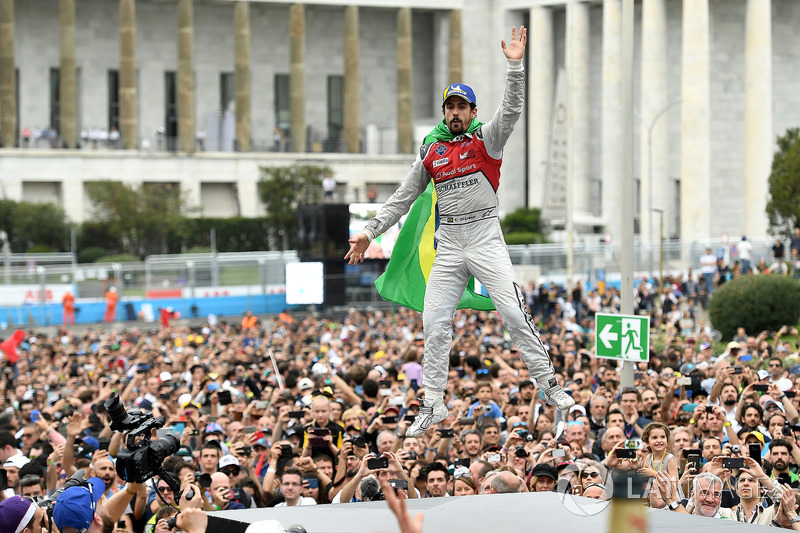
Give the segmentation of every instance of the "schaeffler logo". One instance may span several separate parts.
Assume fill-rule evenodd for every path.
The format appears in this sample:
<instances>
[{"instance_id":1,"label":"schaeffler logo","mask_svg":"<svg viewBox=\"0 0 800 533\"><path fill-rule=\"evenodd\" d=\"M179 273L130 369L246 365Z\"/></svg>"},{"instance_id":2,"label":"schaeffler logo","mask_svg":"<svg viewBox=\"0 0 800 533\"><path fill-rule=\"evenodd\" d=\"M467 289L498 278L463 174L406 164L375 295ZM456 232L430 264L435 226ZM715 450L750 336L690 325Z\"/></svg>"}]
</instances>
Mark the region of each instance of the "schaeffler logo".
<instances>
[{"instance_id":1,"label":"schaeffler logo","mask_svg":"<svg viewBox=\"0 0 800 533\"><path fill-rule=\"evenodd\" d=\"M610 503L610 498L614 491L614 483L610 475L606 476L606 471L598 472L594 467L586 465L570 464L562 469L556 489L562 505L570 512L579 516L588 517L596 515L604 511ZM584 491L599 499L584 497L574 494L574 488L581 484L581 473L596 472L600 475L592 478L592 483L587 485ZM605 483L601 481L607 476Z\"/></svg>"}]
</instances>

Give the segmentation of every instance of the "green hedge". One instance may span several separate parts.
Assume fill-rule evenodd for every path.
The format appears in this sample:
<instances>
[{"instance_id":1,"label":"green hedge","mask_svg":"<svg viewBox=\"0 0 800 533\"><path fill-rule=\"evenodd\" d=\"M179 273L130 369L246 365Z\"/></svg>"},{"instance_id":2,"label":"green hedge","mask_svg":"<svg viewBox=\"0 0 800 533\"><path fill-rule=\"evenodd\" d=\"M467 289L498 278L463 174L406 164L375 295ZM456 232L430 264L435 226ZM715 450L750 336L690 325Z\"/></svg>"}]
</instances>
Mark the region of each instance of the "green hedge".
<instances>
[{"instance_id":1,"label":"green hedge","mask_svg":"<svg viewBox=\"0 0 800 533\"><path fill-rule=\"evenodd\" d=\"M716 289L710 301L709 312L713 326L721 332L724 339L730 339L735 335L737 327L744 327L748 334L756 334L764 330L777 330L783 325L796 325L800 316L800 283L788 276L773 274L740 276Z\"/></svg>"},{"instance_id":2,"label":"green hedge","mask_svg":"<svg viewBox=\"0 0 800 533\"><path fill-rule=\"evenodd\" d=\"M508 245L533 244L541 243L545 242L544 234L532 232L514 232L505 234L505 240Z\"/></svg>"}]
</instances>

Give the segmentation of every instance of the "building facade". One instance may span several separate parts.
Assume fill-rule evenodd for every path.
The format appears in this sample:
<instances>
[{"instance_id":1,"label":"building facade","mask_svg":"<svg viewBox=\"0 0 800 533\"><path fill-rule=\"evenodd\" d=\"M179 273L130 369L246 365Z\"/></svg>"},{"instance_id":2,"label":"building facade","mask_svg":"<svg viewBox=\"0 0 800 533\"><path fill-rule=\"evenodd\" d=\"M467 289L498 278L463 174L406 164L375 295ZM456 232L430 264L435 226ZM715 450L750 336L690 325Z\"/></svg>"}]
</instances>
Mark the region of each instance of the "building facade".
<instances>
[{"instance_id":1,"label":"building facade","mask_svg":"<svg viewBox=\"0 0 800 533\"><path fill-rule=\"evenodd\" d=\"M374 185L384 200L403 177L423 135L441 118L441 89L450 82L470 83L478 95L479 119L488 121L502 97L505 64L498 42L516 25L530 28L527 54L528 100L524 114L505 150L500 202L504 214L522 206L541 207L558 174L552 148L554 108L561 104L555 87L563 71L572 113L573 216L579 233L620 235L619 175L623 153L620 141L622 0L473 0L317 2L206 0L0 0L0 192L5 198L56 202L77 222L92 216L84 184L104 178L137 184L157 181L177 183L206 216L256 216L264 213L255 191L260 167L312 161L333 167L344 201L365 201L367 189ZM800 2L789 0L641 0L635 2L634 94L635 128L636 226L642 240L653 239L662 212L665 233L694 242L727 234L766 235L767 180L777 135L800 123L800 57L794 33L800 18Z\"/></svg>"}]
</instances>

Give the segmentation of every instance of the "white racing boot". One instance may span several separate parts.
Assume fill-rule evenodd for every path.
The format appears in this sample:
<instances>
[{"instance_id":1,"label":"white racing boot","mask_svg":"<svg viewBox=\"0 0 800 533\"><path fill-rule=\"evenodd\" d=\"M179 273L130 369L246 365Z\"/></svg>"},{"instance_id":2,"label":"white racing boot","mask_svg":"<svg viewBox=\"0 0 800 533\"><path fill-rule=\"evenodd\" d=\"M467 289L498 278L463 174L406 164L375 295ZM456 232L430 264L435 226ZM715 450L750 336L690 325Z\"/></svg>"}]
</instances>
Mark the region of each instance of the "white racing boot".
<instances>
[{"instance_id":1,"label":"white racing boot","mask_svg":"<svg viewBox=\"0 0 800 533\"><path fill-rule=\"evenodd\" d=\"M432 406L429 406L429 400L424 400L424 406L422 406L412 425L408 429L405 434L406 437L417 437L423 434L432 426L441 422L447 418L449 412L442 400L435 400Z\"/></svg>"},{"instance_id":2,"label":"white racing boot","mask_svg":"<svg viewBox=\"0 0 800 533\"><path fill-rule=\"evenodd\" d=\"M565 393L558 383L556 378L552 377L546 382L540 382L540 386L544 394L547 404L556 406L560 410L567 410L575 405L575 400L569 395Z\"/></svg>"}]
</instances>

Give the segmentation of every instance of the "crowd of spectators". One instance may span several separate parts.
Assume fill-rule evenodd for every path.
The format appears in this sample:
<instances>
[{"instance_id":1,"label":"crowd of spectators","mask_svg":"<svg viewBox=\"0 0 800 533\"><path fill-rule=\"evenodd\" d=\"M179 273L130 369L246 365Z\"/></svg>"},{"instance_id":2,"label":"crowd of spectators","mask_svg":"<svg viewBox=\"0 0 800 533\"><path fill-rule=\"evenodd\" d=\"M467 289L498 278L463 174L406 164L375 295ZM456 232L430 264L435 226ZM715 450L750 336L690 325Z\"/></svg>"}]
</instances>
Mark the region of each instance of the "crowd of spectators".
<instances>
[{"instance_id":1,"label":"crowd of spectators","mask_svg":"<svg viewBox=\"0 0 800 533\"><path fill-rule=\"evenodd\" d=\"M97 518L113 532L169 531L169 517L189 508L188 521L206 511L388 500L412 530L416 523L399 510L397 499L470 496L492 493L562 491L600 500L609 498L609 482L615 472L637 471L648 478L646 504L664 510L800 529L796 503L800 480L798 330L789 325L776 332L739 332L731 343L715 343L707 327L665 327L673 322L655 322L649 361L637 365L633 387L623 389L616 361L596 358L592 347L595 312L619 306L618 291L587 295L532 287L527 296L560 381L578 403L566 413L546 404L495 313L460 310L454 315L448 387L444 394L450 417L420 438L403 437L419 408L423 390L423 328L420 314L401 308L392 314L351 310L339 320L285 314L255 322L249 313L244 324L222 322L195 328L179 325L150 331L95 329L49 336L27 332L16 364L5 364L0 389L0 458L9 483L0 515L26 505L18 497L51 495L79 468L102 484ZM181 441L179 450L164 461L164 468L180 482L181 502L164 479L156 477L151 484L126 483L115 471L115 460L126 446L121 433L112 431L103 403L117 394L125 407L162 416ZM680 295L675 306L685 305L692 297ZM2 518L0 533L9 530Z\"/></svg>"}]
</instances>

